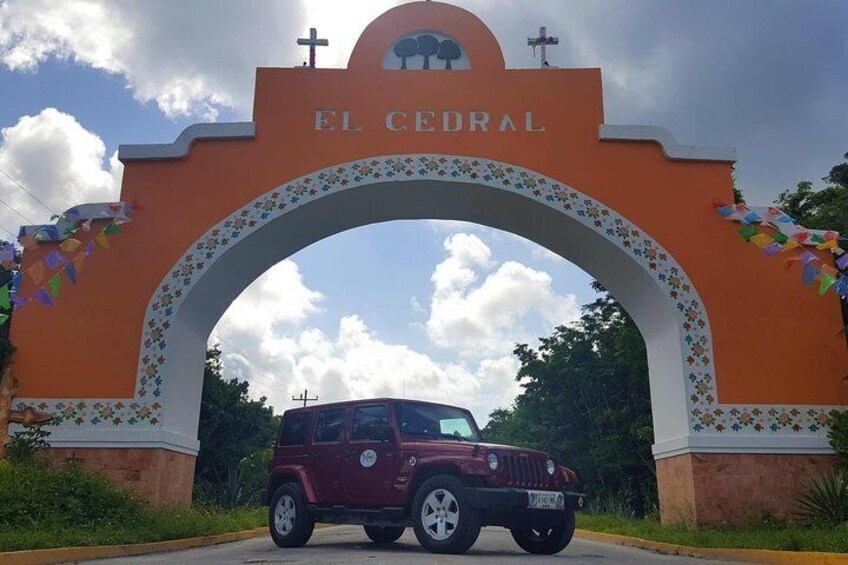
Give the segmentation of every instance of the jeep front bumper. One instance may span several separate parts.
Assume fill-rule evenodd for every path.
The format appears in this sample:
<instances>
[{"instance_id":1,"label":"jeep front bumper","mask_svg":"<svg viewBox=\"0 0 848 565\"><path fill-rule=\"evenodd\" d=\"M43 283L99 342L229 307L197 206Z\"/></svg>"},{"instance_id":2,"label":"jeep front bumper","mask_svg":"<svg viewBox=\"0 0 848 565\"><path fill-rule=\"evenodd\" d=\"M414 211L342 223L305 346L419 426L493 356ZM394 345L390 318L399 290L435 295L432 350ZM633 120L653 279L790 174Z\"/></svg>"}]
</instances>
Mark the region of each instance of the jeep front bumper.
<instances>
[{"instance_id":1,"label":"jeep front bumper","mask_svg":"<svg viewBox=\"0 0 848 565\"><path fill-rule=\"evenodd\" d=\"M583 509L587 495L570 491L561 491L556 493L563 496L563 504L561 508L551 509L542 509L530 507L531 490L512 488L490 488L470 487L466 489L469 498L469 502L473 507L495 513L522 511L548 513L562 512L568 510L574 511Z\"/></svg>"}]
</instances>

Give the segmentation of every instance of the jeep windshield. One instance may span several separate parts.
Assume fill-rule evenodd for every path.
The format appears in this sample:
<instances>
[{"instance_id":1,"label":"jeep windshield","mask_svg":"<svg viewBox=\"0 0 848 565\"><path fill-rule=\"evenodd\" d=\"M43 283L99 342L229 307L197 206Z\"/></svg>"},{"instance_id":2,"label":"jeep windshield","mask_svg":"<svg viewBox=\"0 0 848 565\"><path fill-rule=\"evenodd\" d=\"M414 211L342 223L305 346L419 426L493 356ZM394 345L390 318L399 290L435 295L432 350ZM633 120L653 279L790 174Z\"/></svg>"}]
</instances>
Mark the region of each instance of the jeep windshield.
<instances>
[{"instance_id":1,"label":"jeep windshield","mask_svg":"<svg viewBox=\"0 0 848 565\"><path fill-rule=\"evenodd\" d=\"M465 410L454 407L407 402L396 402L395 411L398 426L404 437L417 437L433 439L451 439L461 441L480 442L480 434L473 417Z\"/></svg>"}]
</instances>

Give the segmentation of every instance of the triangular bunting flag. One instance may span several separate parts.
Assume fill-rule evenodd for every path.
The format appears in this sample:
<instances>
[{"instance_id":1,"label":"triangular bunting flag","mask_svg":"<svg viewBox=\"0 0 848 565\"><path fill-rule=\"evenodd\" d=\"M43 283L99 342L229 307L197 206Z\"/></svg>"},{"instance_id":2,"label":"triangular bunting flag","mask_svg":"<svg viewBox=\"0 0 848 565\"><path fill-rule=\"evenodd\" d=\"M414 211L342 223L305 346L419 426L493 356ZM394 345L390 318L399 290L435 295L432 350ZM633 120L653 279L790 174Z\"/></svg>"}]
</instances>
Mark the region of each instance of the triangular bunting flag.
<instances>
[{"instance_id":1,"label":"triangular bunting flag","mask_svg":"<svg viewBox=\"0 0 848 565\"><path fill-rule=\"evenodd\" d=\"M15 292L19 289L23 276L21 272L16 272L12 277L10 284L10 291Z\"/></svg>"},{"instance_id":2,"label":"triangular bunting flag","mask_svg":"<svg viewBox=\"0 0 848 565\"><path fill-rule=\"evenodd\" d=\"M82 271L83 265L85 261L85 253L81 253L72 261L75 266L75 270L77 275Z\"/></svg>"},{"instance_id":3,"label":"triangular bunting flag","mask_svg":"<svg viewBox=\"0 0 848 565\"><path fill-rule=\"evenodd\" d=\"M835 277L839 274L837 269L829 265L825 264L824 263L821 267L821 271L824 273L832 276Z\"/></svg>"},{"instance_id":4,"label":"triangular bunting flag","mask_svg":"<svg viewBox=\"0 0 848 565\"><path fill-rule=\"evenodd\" d=\"M11 296L11 302L13 307L13 311L16 311L23 307L28 301L26 298L16 295Z\"/></svg>"},{"instance_id":5,"label":"triangular bunting flag","mask_svg":"<svg viewBox=\"0 0 848 565\"><path fill-rule=\"evenodd\" d=\"M14 261L15 255L15 251L13 245L4 245L0 250L0 262L10 262Z\"/></svg>"},{"instance_id":6,"label":"triangular bunting flag","mask_svg":"<svg viewBox=\"0 0 848 565\"><path fill-rule=\"evenodd\" d=\"M83 243L74 238L70 238L66 240L59 246L62 251L66 253L72 253L76 251Z\"/></svg>"},{"instance_id":7,"label":"triangular bunting flag","mask_svg":"<svg viewBox=\"0 0 848 565\"><path fill-rule=\"evenodd\" d=\"M44 279L44 264L40 261L38 261L28 269L27 272L36 284L40 284Z\"/></svg>"},{"instance_id":8,"label":"triangular bunting flag","mask_svg":"<svg viewBox=\"0 0 848 565\"><path fill-rule=\"evenodd\" d=\"M9 316L6 314L0 314L0 326L2 326L9 320Z\"/></svg>"},{"instance_id":9,"label":"triangular bunting flag","mask_svg":"<svg viewBox=\"0 0 848 565\"><path fill-rule=\"evenodd\" d=\"M11 308L10 300L9 287L10 286L6 285L0 288L0 309L7 310Z\"/></svg>"},{"instance_id":10,"label":"triangular bunting flag","mask_svg":"<svg viewBox=\"0 0 848 565\"><path fill-rule=\"evenodd\" d=\"M838 260L837 258L836 264L838 268L843 270L848 269L848 253L844 253Z\"/></svg>"},{"instance_id":11,"label":"triangular bunting flag","mask_svg":"<svg viewBox=\"0 0 848 565\"><path fill-rule=\"evenodd\" d=\"M756 227L748 225L740 229L739 232L745 241L751 241L751 239L759 233Z\"/></svg>"},{"instance_id":12,"label":"triangular bunting flag","mask_svg":"<svg viewBox=\"0 0 848 565\"><path fill-rule=\"evenodd\" d=\"M120 228L117 223L111 222L104 228L103 232L108 235L120 234L121 232Z\"/></svg>"},{"instance_id":13,"label":"triangular bunting flag","mask_svg":"<svg viewBox=\"0 0 848 565\"><path fill-rule=\"evenodd\" d=\"M815 254L809 251L805 251L801 256L801 260L803 261L804 265L806 265L816 260L817 258Z\"/></svg>"},{"instance_id":14,"label":"triangular bunting flag","mask_svg":"<svg viewBox=\"0 0 848 565\"><path fill-rule=\"evenodd\" d=\"M807 263L804 268L802 279L803 284L807 285L811 285L814 283L820 272L820 271L815 265L811 263Z\"/></svg>"},{"instance_id":15,"label":"triangular bunting flag","mask_svg":"<svg viewBox=\"0 0 848 565\"><path fill-rule=\"evenodd\" d=\"M768 246L775 241L768 235L763 233L759 233L750 238L750 242L752 243L760 249L763 249Z\"/></svg>"},{"instance_id":16,"label":"triangular bunting flag","mask_svg":"<svg viewBox=\"0 0 848 565\"><path fill-rule=\"evenodd\" d=\"M34 295L34 299L40 303L46 306L52 306L54 303L51 297L44 288L40 288Z\"/></svg>"},{"instance_id":17,"label":"triangular bunting flag","mask_svg":"<svg viewBox=\"0 0 848 565\"><path fill-rule=\"evenodd\" d=\"M822 250L830 250L834 249L838 247L838 241L832 239L826 241L818 245L817 244L817 249Z\"/></svg>"},{"instance_id":18,"label":"triangular bunting flag","mask_svg":"<svg viewBox=\"0 0 848 565\"><path fill-rule=\"evenodd\" d=\"M838 295L844 296L848 295L848 276L841 275L838 280L836 287L836 291Z\"/></svg>"},{"instance_id":19,"label":"triangular bunting flag","mask_svg":"<svg viewBox=\"0 0 848 565\"><path fill-rule=\"evenodd\" d=\"M77 276L75 264L72 262L66 265L64 269L65 274L72 284L77 284Z\"/></svg>"},{"instance_id":20,"label":"triangular bunting flag","mask_svg":"<svg viewBox=\"0 0 848 565\"><path fill-rule=\"evenodd\" d=\"M48 282L49 290L50 288L50 293L53 297L57 297L59 295L61 287L61 277L58 273L50 278Z\"/></svg>"},{"instance_id":21,"label":"triangular bunting flag","mask_svg":"<svg viewBox=\"0 0 848 565\"><path fill-rule=\"evenodd\" d=\"M837 279L831 275L826 273L822 275L819 290L819 295L824 295L837 281Z\"/></svg>"},{"instance_id":22,"label":"triangular bunting flag","mask_svg":"<svg viewBox=\"0 0 848 565\"><path fill-rule=\"evenodd\" d=\"M89 241L85 246L84 248L83 255L87 258L94 250L95 249L93 241Z\"/></svg>"},{"instance_id":23,"label":"triangular bunting flag","mask_svg":"<svg viewBox=\"0 0 848 565\"><path fill-rule=\"evenodd\" d=\"M59 251L54 249L45 257L44 262L50 270L54 270L58 269L62 266L67 262L67 258Z\"/></svg>"},{"instance_id":24,"label":"triangular bunting flag","mask_svg":"<svg viewBox=\"0 0 848 565\"><path fill-rule=\"evenodd\" d=\"M789 240L789 238L784 234L780 232L775 232L772 236L775 242L776 242L782 245L786 244Z\"/></svg>"},{"instance_id":25,"label":"triangular bunting flag","mask_svg":"<svg viewBox=\"0 0 848 565\"><path fill-rule=\"evenodd\" d=\"M94 241L99 245L105 249L109 249L110 246L105 230L100 232L95 236Z\"/></svg>"},{"instance_id":26,"label":"triangular bunting flag","mask_svg":"<svg viewBox=\"0 0 848 565\"><path fill-rule=\"evenodd\" d=\"M764 248L764 252L769 256L773 256L780 252L783 248L781 244L777 242L773 242Z\"/></svg>"}]
</instances>

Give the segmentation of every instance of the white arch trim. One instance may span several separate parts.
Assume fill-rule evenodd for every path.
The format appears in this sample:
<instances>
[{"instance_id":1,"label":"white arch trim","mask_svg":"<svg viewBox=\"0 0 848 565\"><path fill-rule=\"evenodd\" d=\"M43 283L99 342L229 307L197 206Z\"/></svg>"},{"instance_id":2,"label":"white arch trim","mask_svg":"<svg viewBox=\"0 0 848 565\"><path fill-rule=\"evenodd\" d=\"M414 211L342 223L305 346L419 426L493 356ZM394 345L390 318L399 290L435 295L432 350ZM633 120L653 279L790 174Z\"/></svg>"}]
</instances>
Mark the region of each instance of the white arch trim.
<instances>
[{"instance_id":1,"label":"white arch trim","mask_svg":"<svg viewBox=\"0 0 848 565\"><path fill-rule=\"evenodd\" d=\"M470 157L419 154L375 157L333 166L280 185L222 220L194 243L165 277L150 300L145 318L134 399L89 400L23 399L19 402L59 413L63 423L53 435L53 445L86 445L127 441L140 445L195 451L202 358L209 332L232 298L264 270L291 253L333 233L374 222L408 218L464 219L509 230L534 240L589 270L624 304L641 329L648 345L657 458L693 451L827 452L825 428L831 406L743 406L719 404L714 382L712 342L707 314L695 287L672 256L643 230L601 203L547 176L504 163ZM277 255L256 252L272 234ZM630 269L625 276L616 276L615 269ZM455 207L442 217L445 202ZM245 281L227 274L241 272Z\"/></svg>"}]
</instances>

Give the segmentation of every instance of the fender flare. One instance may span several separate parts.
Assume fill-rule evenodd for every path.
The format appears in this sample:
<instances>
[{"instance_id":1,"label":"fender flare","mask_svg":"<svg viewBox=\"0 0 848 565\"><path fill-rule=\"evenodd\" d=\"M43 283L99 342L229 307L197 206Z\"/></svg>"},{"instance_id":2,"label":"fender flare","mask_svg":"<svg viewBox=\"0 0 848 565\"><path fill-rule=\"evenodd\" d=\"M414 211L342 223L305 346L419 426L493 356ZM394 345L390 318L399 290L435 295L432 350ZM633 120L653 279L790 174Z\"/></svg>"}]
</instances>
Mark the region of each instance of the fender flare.
<instances>
[{"instance_id":1,"label":"fender flare","mask_svg":"<svg viewBox=\"0 0 848 565\"><path fill-rule=\"evenodd\" d=\"M304 465L287 465L275 467L270 474L269 479L269 498L279 485L285 482L294 482L289 479L294 479L300 484L308 504L317 504L317 495Z\"/></svg>"}]
</instances>

